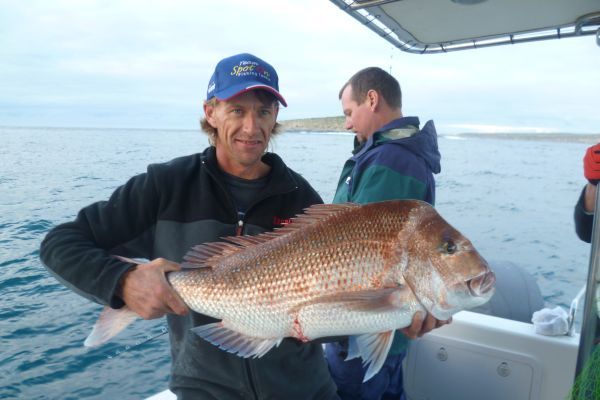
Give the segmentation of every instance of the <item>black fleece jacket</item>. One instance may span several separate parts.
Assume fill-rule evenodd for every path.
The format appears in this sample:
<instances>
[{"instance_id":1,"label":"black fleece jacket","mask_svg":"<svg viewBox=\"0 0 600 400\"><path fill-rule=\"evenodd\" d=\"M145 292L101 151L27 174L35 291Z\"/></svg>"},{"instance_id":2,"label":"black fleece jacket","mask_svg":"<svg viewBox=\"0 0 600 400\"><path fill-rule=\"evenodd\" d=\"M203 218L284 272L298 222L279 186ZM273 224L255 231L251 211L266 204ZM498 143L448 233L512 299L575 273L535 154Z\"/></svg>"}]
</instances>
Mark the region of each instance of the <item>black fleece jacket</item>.
<instances>
[{"instance_id":1,"label":"black fleece jacket","mask_svg":"<svg viewBox=\"0 0 600 400\"><path fill-rule=\"evenodd\" d=\"M237 211L227 190L220 180L214 146L201 153L175 159L167 163L150 165L146 173L135 176L114 192L108 201L97 202L82 209L74 221L57 226L48 233L41 246L41 258L47 268L63 283L80 294L98 303L117 308L124 305L115 292L120 278L132 265L113 258L112 254L150 259L162 257L179 263L191 246L234 235L240 227L243 234L255 234L273 229L311 205L323 201L305 179L287 167L277 155L268 152L262 159L272 167L267 187L258 195L256 202L248 208L243 221L238 221ZM172 353L172 373L170 387L181 398L210 399L328 399L335 398L335 386L330 378L320 345L285 339L280 346L259 359L244 359L221 350L190 332L191 327L215 321L209 317L192 312L186 317L167 315Z\"/></svg>"}]
</instances>

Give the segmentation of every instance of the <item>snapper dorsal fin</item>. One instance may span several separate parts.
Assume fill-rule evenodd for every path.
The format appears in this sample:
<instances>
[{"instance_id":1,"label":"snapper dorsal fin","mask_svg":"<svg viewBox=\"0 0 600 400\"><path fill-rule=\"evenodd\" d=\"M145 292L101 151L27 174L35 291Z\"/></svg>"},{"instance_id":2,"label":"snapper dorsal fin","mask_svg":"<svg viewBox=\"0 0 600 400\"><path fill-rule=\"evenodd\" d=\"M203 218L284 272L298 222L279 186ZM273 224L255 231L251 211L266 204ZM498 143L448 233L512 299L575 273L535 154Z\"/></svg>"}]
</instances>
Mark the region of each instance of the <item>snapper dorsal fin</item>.
<instances>
[{"instance_id":1,"label":"snapper dorsal fin","mask_svg":"<svg viewBox=\"0 0 600 400\"><path fill-rule=\"evenodd\" d=\"M358 204L354 203L345 203L341 204L317 204L305 209L303 213L298 215L291 219L291 223L286 225L271 232L260 234L254 237L259 237L265 235L269 235L273 237L277 237L300 229L308 225L312 225L330 217L346 211L362 207Z\"/></svg>"},{"instance_id":2,"label":"snapper dorsal fin","mask_svg":"<svg viewBox=\"0 0 600 400\"><path fill-rule=\"evenodd\" d=\"M305 209L303 214L300 214L293 218L290 223L271 232L267 232L252 236L231 236L221 238L224 242L211 242L193 246L183 259L184 261L181 265L184 269L207 268L215 267L219 263L226 257L239 252L253 246L262 244L292 233L344 211L360 207L360 205L353 203L344 203L342 204L317 204Z\"/></svg>"},{"instance_id":3,"label":"snapper dorsal fin","mask_svg":"<svg viewBox=\"0 0 600 400\"><path fill-rule=\"evenodd\" d=\"M224 242L210 242L208 243L200 244L192 247L184 257L181 266L184 269L211 268L215 266L222 257L236 253L241 248L235 244Z\"/></svg>"}]
</instances>

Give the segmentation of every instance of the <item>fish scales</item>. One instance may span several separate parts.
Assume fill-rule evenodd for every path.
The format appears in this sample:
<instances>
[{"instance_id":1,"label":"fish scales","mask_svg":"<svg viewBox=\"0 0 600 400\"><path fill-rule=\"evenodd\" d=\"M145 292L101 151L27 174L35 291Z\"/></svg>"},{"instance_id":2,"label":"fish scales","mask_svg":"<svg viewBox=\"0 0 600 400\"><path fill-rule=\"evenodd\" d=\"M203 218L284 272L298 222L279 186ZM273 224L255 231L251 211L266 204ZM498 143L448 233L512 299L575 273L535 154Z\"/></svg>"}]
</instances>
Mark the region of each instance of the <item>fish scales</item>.
<instances>
[{"instance_id":1,"label":"fish scales","mask_svg":"<svg viewBox=\"0 0 600 400\"><path fill-rule=\"evenodd\" d=\"M356 343L358 353L369 366L365 381L374 375L382 365L396 330L409 325L416 312L429 312L439 319L447 319L457 311L485 303L493 295L494 274L469 241L451 226L427 203L415 200L397 200L369 204L317 205L307 209L306 213L293 219L292 223L276 231L251 237L224 238L226 242L210 243L196 246L186 255L183 270L166 275L174 289L192 310L219 319L220 322L192 328L199 336L223 349L245 357L260 357L278 345L285 336L307 341L321 337L350 335L351 343ZM85 342L95 343L94 331Z\"/></svg>"},{"instance_id":2,"label":"fish scales","mask_svg":"<svg viewBox=\"0 0 600 400\"><path fill-rule=\"evenodd\" d=\"M289 309L292 305L341 290L362 290L376 286L381 281L383 269L382 249L389 247L396 236L401 219L392 209L387 212L374 212L351 213L353 218L346 217L351 209L345 209L303 229L295 231L242 252L227 256L215 270L214 278L218 281L194 282L193 286L206 288L201 295L190 293L190 305L194 308L194 299L201 299L196 307L204 313L227 313L229 308L243 297L248 308L266 306L270 298L272 306L283 312ZM175 272L169 278L174 287L179 287ZM208 304L213 298L215 311ZM181 287L187 286L182 282Z\"/></svg>"},{"instance_id":3,"label":"fish scales","mask_svg":"<svg viewBox=\"0 0 600 400\"><path fill-rule=\"evenodd\" d=\"M386 255L391 258L390 248L405 217L391 206L377 211L355 207L347 207L299 230L293 230L288 234L226 257L217 268L214 275L220 277L218 285L212 279L202 283L203 272L198 275L200 280L193 282L185 282L190 273L180 273L185 277L180 283L176 272L169 276L172 285L188 295L181 296L195 311L210 315L218 315L224 319L239 312L236 308L245 308L249 311L236 325L252 335L272 334L273 330L264 324L264 313L271 323L280 325L276 331L281 335L298 337L299 333L293 320L298 316L289 312L294 306L343 291L358 291L380 287L384 279ZM325 322L328 315L314 307L306 324ZM203 288L198 292L183 290L187 286ZM262 312L252 313L252 309ZM263 315L260 319L255 314Z\"/></svg>"}]
</instances>

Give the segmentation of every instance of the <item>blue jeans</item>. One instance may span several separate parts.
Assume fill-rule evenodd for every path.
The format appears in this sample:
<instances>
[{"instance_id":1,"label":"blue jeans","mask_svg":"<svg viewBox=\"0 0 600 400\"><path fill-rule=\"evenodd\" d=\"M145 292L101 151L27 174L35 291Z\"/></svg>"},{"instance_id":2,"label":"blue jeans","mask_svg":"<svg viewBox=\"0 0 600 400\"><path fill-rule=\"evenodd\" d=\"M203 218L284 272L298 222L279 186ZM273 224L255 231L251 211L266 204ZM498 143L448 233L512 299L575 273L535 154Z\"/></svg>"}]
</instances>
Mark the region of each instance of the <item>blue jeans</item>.
<instances>
[{"instance_id":1,"label":"blue jeans","mask_svg":"<svg viewBox=\"0 0 600 400\"><path fill-rule=\"evenodd\" d=\"M362 365L362 359L356 358L348 361L344 361L347 354L347 342L339 343L335 342L326 344L326 355L331 375L338 388L338 394L342 400L398 400L403 399L402 362L406 352L396 355L391 355L387 357L380 371L369 380L362 383L366 369Z\"/></svg>"}]
</instances>

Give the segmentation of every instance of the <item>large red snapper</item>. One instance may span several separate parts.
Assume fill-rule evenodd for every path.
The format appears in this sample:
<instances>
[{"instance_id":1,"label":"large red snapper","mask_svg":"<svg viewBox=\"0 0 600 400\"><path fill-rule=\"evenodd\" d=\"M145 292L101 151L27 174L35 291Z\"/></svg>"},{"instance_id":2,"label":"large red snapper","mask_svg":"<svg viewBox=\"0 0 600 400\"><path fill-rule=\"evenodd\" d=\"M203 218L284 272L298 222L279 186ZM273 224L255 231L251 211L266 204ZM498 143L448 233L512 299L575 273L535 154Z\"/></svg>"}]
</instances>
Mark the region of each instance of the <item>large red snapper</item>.
<instances>
[{"instance_id":1,"label":"large red snapper","mask_svg":"<svg viewBox=\"0 0 600 400\"><path fill-rule=\"evenodd\" d=\"M380 369L392 343L395 330L408 326L416 312L426 311L443 321L458 311L483 304L492 297L495 278L487 263L472 246L471 242L451 226L427 203L414 200L399 200L367 204L314 205L284 228L255 236L227 237L225 242L208 243L194 247L184 258L184 270L167 274L170 284L192 310L222 320L216 323L192 328L198 335L225 350L246 357L261 357L287 337L307 341L322 337L350 335L353 356L361 356L369 366L365 381ZM105 342L132 320L132 312L125 307L119 310L105 310L100 320L109 322L97 325L84 344L91 346ZM116 321L120 326L113 330Z\"/></svg>"}]
</instances>

